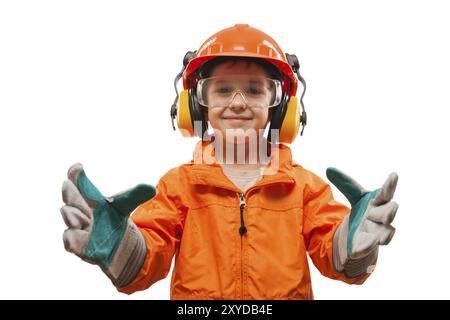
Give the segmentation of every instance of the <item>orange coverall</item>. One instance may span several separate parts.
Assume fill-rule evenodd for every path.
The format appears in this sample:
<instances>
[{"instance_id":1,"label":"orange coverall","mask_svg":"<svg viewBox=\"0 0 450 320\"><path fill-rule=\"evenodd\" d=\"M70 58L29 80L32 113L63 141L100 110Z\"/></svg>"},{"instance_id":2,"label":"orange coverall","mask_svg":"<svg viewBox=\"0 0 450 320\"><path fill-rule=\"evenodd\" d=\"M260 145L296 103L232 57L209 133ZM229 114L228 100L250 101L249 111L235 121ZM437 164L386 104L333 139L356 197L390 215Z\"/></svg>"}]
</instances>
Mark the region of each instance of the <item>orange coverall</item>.
<instances>
[{"instance_id":1,"label":"orange coverall","mask_svg":"<svg viewBox=\"0 0 450 320\"><path fill-rule=\"evenodd\" d=\"M171 299L313 299L313 294L307 257L307 252L316 267L324 276L353 284L362 284L370 274L352 280L333 269L332 244L334 232L351 209L334 200L330 186L318 176L292 161L290 147L280 144L276 153L279 167L275 174L266 175L244 193L225 176L220 165L215 161L209 164L204 160L211 143L199 141L195 149L193 160L169 171L159 180L155 197L139 206L132 215L132 219L140 229L146 241L147 255L143 266L134 281L125 287L116 289L128 294L145 289L168 275L173 257L175 262L171 280ZM247 231L241 235L239 231L243 224Z\"/></svg>"}]
</instances>

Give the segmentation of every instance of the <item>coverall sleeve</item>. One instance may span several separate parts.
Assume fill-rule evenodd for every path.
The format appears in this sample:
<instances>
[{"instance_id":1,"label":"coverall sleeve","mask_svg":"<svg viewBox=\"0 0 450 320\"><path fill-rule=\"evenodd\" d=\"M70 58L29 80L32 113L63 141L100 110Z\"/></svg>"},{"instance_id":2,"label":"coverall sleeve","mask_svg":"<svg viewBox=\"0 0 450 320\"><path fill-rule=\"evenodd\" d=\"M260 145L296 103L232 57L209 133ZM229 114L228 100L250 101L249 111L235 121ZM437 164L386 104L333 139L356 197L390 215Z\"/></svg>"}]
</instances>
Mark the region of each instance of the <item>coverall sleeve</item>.
<instances>
[{"instance_id":1,"label":"coverall sleeve","mask_svg":"<svg viewBox=\"0 0 450 320\"><path fill-rule=\"evenodd\" d=\"M135 279L130 284L125 287L117 288L118 291L129 294L141 290L145 290L157 281L166 277L170 271L171 263L180 241L183 227L182 214L182 209L179 197L174 192L169 190L167 185L162 178L156 187L156 195L151 199L137 207L131 217L134 222L141 232L145 240L147 250L147 254L144 263Z\"/></svg>"},{"instance_id":2,"label":"coverall sleeve","mask_svg":"<svg viewBox=\"0 0 450 320\"><path fill-rule=\"evenodd\" d=\"M357 278L348 278L342 273L337 272L334 267L333 260L333 237L336 230L342 222L345 216L350 213L350 209L344 205L333 199L331 187L323 180L311 172L305 185L304 194L303 212L304 217L303 222L303 235L306 248L312 261L321 274L329 278L343 281L350 284L362 284L370 274L366 274Z\"/></svg>"}]
</instances>

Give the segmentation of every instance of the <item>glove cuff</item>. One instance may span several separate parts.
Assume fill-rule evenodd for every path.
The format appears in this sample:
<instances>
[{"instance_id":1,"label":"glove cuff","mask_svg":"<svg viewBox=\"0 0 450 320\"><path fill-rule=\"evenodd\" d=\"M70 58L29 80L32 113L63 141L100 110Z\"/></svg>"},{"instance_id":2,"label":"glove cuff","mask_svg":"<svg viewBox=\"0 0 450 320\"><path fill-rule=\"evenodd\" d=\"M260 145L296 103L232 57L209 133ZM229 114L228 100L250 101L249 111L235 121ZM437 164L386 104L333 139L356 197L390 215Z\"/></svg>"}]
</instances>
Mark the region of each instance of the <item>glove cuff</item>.
<instances>
[{"instance_id":1,"label":"glove cuff","mask_svg":"<svg viewBox=\"0 0 450 320\"><path fill-rule=\"evenodd\" d=\"M357 278L371 272L370 270L378 255L378 246L376 246L365 254L364 256L359 256L357 259L348 257L347 252L348 221L348 216L346 216L341 224L336 231L333 238L333 262L335 270L340 273L344 273L347 278Z\"/></svg>"},{"instance_id":2,"label":"glove cuff","mask_svg":"<svg viewBox=\"0 0 450 320\"><path fill-rule=\"evenodd\" d=\"M372 272L372 266L377 258L378 252L378 246L375 246L368 254L368 255L357 259L353 259L349 258L346 262L344 266L344 273L347 278L357 278Z\"/></svg>"},{"instance_id":3,"label":"glove cuff","mask_svg":"<svg viewBox=\"0 0 450 320\"><path fill-rule=\"evenodd\" d=\"M127 226L124 235L107 271L105 271L115 286L119 288L124 287L131 283L136 277L143 265L146 257L147 251L145 240L142 234L132 220L128 218Z\"/></svg>"}]
</instances>

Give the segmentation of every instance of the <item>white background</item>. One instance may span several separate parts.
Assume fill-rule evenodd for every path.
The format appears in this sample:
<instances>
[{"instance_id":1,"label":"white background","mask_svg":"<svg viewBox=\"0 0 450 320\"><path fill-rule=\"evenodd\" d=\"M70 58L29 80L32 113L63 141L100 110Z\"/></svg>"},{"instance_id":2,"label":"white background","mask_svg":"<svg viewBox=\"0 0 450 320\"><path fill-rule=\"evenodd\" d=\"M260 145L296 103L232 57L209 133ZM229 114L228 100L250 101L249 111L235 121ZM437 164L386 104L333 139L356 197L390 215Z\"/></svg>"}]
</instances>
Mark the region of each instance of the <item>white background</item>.
<instances>
[{"instance_id":1,"label":"white background","mask_svg":"<svg viewBox=\"0 0 450 320\"><path fill-rule=\"evenodd\" d=\"M390 245L381 249L376 270L363 286L352 286L325 278L311 265L313 287L316 299L387 299L450 298L449 206L448 139L450 51L449 33L450 27L448 2L442 1L236 1L91 1L1 1L0 6L0 209L0 298L46 298L169 299L169 277L155 284L148 290L129 296L117 292L98 267L87 264L63 249L62 234L65 226L59 212L62 203L60 189L68 168L75 162L82 162L88 175L104 194L112 194L141 182L156 184L160 176L172 168L190 160L196 139L185 139L170 127L169 110L174 98L173 78L180 69L185 51L197 49L211 34L237 23L247 23L271 35L286 52L298 55L308 87L305 99L309 120L305 134L291 145L295 161L323 177L328 166L340 167L369 189L379 188L392 170L400 176L395 199L400 205L394 224L398 230ZM346 204L345 198L334 188L336 198Z\"/></svg>"}]
</instances>

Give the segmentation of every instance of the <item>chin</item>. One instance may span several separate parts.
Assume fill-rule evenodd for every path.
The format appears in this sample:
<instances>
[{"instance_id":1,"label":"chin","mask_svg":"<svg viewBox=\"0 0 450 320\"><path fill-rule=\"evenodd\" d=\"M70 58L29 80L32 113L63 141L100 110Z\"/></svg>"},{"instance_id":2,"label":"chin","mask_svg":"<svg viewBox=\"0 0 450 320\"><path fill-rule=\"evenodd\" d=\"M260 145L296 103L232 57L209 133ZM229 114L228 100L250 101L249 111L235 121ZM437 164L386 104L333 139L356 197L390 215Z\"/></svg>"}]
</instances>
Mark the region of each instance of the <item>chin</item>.
<instances>
[{"instance_id":1,"label":"chin","mask_svg":"<svg viewBox=\"0 0 450 320\"><path fill-rule=\"evenodd\" d=\"M225 142L239 145L240 144L248 143L251 141L257 141L258 133L258 129L250 128L226 128L222 130L215 130L218 131L217 137L222 136L222 140ZM227 130L237 130L235 133L231 132L227 138L226 134Z\"/></svg>"}]
</instances>

